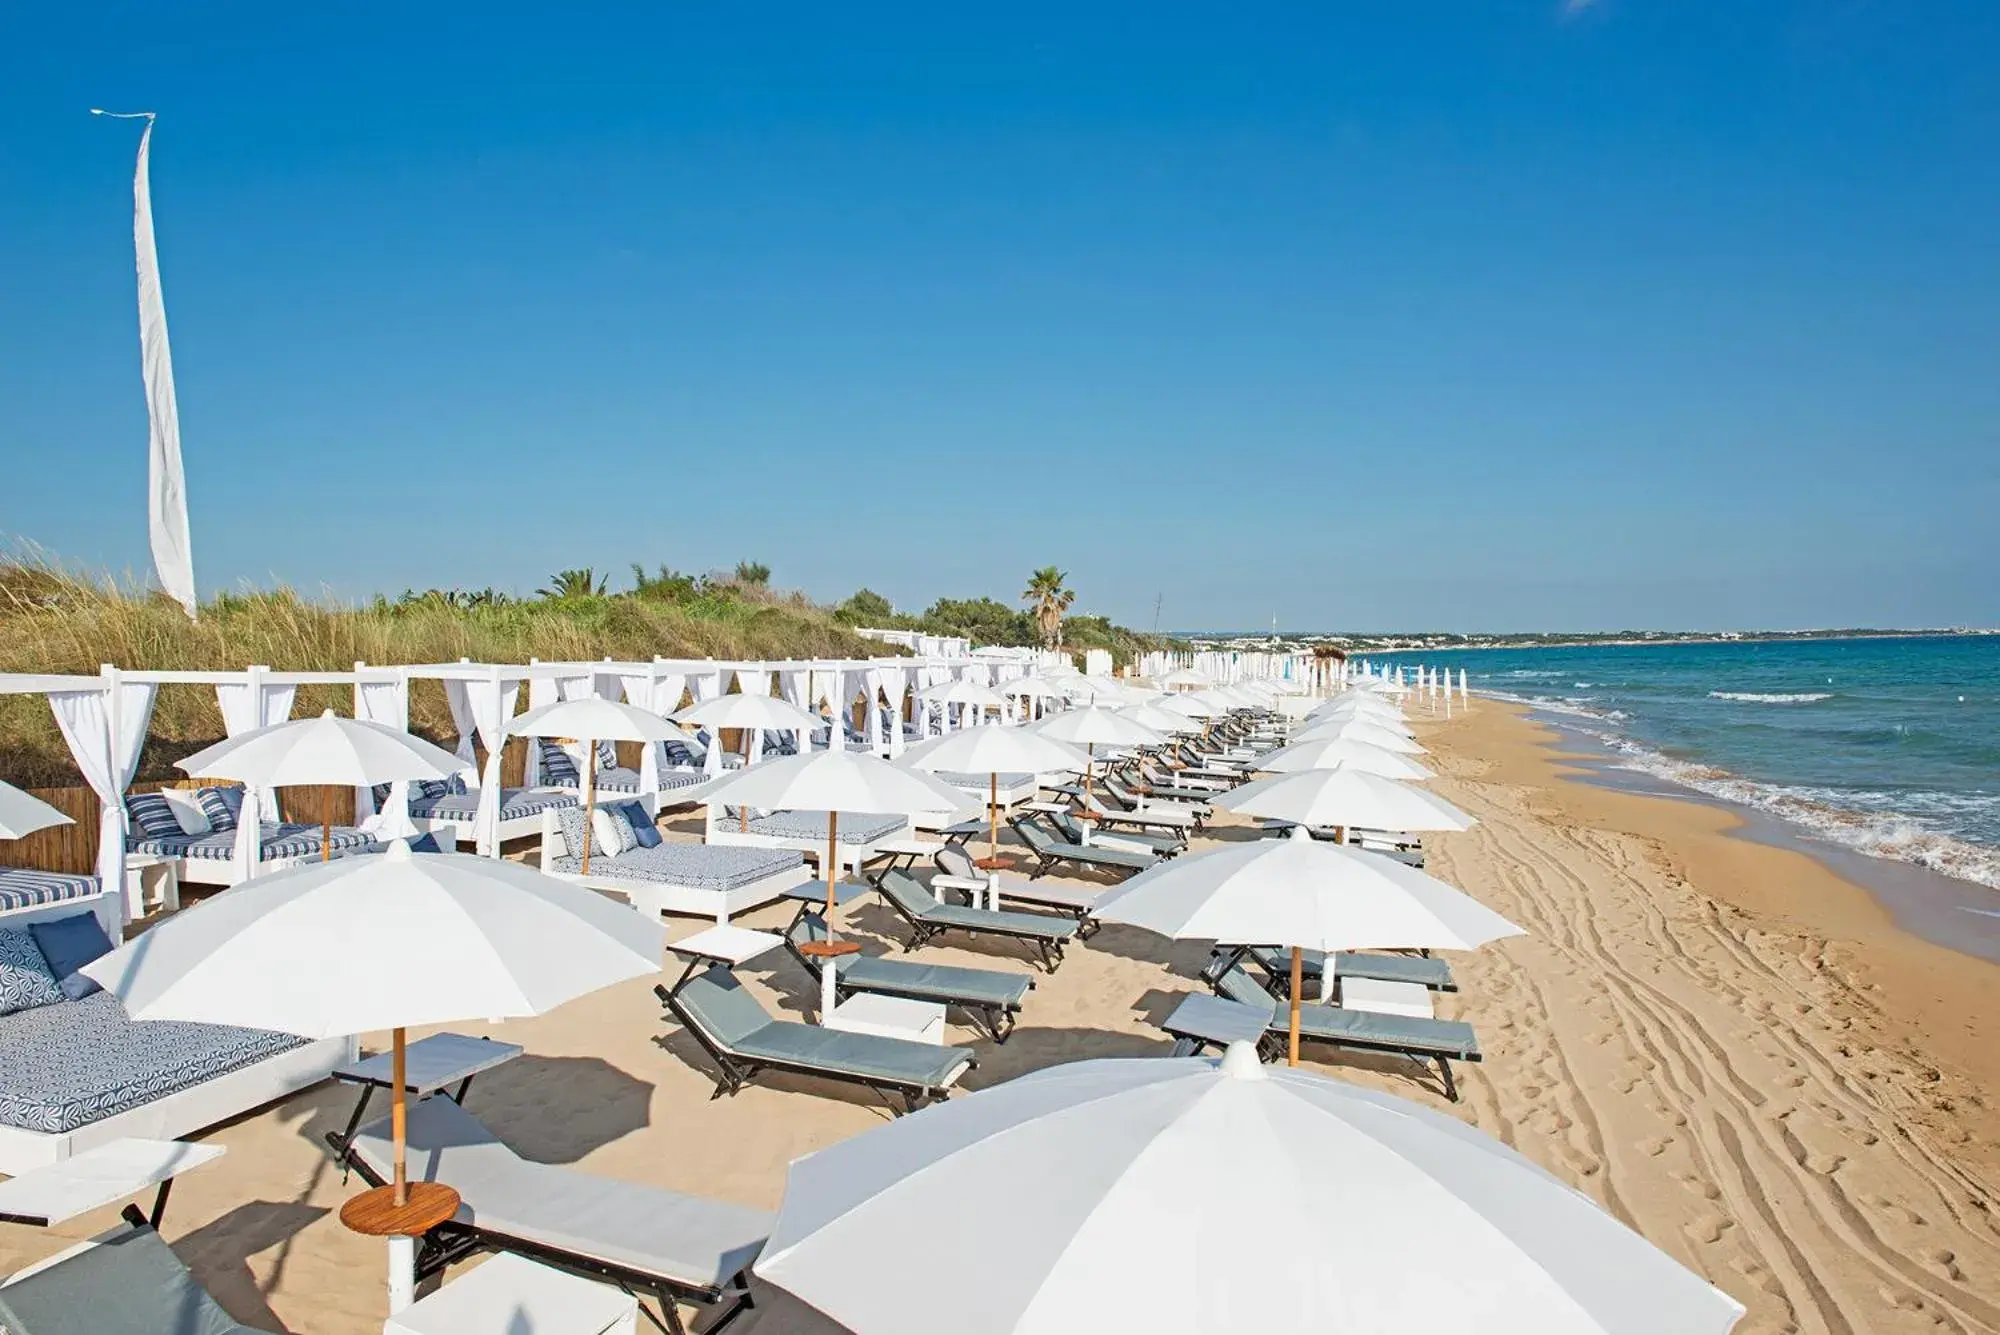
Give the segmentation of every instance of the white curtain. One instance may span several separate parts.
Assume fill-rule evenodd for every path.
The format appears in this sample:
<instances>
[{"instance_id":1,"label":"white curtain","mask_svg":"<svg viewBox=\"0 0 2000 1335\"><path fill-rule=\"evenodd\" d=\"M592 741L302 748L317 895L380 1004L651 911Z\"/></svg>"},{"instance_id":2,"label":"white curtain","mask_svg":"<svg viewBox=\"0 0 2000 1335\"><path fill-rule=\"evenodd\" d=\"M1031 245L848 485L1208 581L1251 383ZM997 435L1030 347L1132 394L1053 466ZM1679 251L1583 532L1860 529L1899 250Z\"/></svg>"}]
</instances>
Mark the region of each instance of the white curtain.
<instances>
[{"instance_id":1,"label":"white curtain","mask_svg":"<svg viewBox=\"0 0 2000 1335\"><path fill-rule=\"evenodd\" d=\"M674 712L685 689L685 674L625 674L617 678L628 703L664 718ZM657 793L662 762L662 744L648 742L641 746L640 785L642 792ZM686 741L691 750L699 751L700 743L690 736Z\"/></svg>"},{"instance_id":2,"label":"white curtain","mask_svg":"<svg viewBox=\"0 0 2000 1335\"><path fill-rule=\"evenodd\" d=\"M254 671L245 681L218 684L216 697L229 738L289 719L297 691L294 686L266 684ZM272 822L278 821L279 807L271 790L245 788L233 858L243 869L245 877L251 875L261 856L261 826L267 811Z\"/></svg>"},{"instance_id":3,"label":"white curtain","mask_svg":"<svg viewBox=\"0 0 2000 1335\"><path fill-rule=\"evenodd\" d=\"M455 753L469 764L473 763L476 755L473 742L476 730L467 681L448 677L443 681L449 711L456 736Z\"/></svg>"},{"instance_id":4,"label":"white curtain","mask_svg":"<svg viewBox=\"0 0 2000 1335\"><path fill-rule=\"evenodd\" d=\"M714 698L722 693L722 673L718 668L691 673L688 678L688 687L693 694L696 704ZM713 777L721 772L723 754L718 732L712 730L704 760L704 773Z\"/></svg>"},{"instance_id":5,"label":"white curtain","mask_svg":"<svg viewBox=\"0 0 2000 1335\"><path fill-rule=\"evenodd\" d=\"M127 823L122 797L137 769L157 691L152 684L120 683L117 688L117 727L113 725L110 689L51 693L49 699L56 721L80 772L100 801L100 823L96 869L101 885L121 907L124 902L124 864Z\"/></svg>"},{"instance_id":6,"label":"white curtain","mask_svg":"<svg viewBox=\"0 0 2000 1335\"><path fill-rule=\"evenodd\" d=\"M407 730L408 710L408 681L400 677L390 681L364 681L356 684L354 705L356 718L403 730ZM356 824L379 838L409 837L417 832L408 814L408 781L392 783L385 818L377 820L372 787L358 785L354 790Z\"/></svg>"},{"instance_id":7,"label":"white curtain","mask_svg":"<svg viewBox=\"0 0 2000 1335\"><path fill-rule=\"evenodd\" d=\"M475 816L475 844L477 852L497 857L500 853L498 834L499 814L502 798L500 773L506 726L514 715L519 696L518 680L496 680L490 679L465 682L469 707L480 741L487 748L488 757L479 787L479 796Z\"/></svg>"},{"instance_id":8,"label":"white curtain","mask_svg":"<svg viewBox=\"0 0 2000 1335\"><path fill-rule=\"evenodd\" d=\"M768 670L743 668L737 670L735 677L739 692L744 695L769 696L772 674ZM762 758L763 729L750 729L746 750L746 764L757 764Z\"/></svg>"},{"instance_id":9,"label":"white curtain","mask_svg":"<svg viewBox=\"0 0 2000 1335\"><path fill-rule=\"evenodd\" d=\"M810 667L791 668L787 667L777 673L780 692L783 699L799 708L816 713L817 701L811 697L812 671ZM797 730L797 749L800 754L806 753L811 747L811 733L805 730Z\"/></svg>"}]
</instances>

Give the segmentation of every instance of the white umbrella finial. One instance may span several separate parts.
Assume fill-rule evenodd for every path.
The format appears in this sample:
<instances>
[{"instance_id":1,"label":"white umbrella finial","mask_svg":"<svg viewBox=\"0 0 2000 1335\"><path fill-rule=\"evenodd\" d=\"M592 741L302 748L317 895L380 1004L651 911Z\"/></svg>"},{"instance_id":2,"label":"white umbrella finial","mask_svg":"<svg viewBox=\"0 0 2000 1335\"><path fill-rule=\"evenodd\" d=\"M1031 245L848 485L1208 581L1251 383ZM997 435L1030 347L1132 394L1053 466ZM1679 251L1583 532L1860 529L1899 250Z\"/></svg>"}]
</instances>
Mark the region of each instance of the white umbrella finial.
<instances>
[{"instance_id":1,"label":"white umbrella finial","mask_svg":"<svg viewBox=\"0 0 2000 1335\"><path fill-rule=\"evenodd\" d=\"M1229 1042L1218 1066L1219 1072L1224 1076L1236 1080L1268 1080L1268 1072L1259 1058L1254 1045L1244 1039Z\"/></svg>"}]
</instances>

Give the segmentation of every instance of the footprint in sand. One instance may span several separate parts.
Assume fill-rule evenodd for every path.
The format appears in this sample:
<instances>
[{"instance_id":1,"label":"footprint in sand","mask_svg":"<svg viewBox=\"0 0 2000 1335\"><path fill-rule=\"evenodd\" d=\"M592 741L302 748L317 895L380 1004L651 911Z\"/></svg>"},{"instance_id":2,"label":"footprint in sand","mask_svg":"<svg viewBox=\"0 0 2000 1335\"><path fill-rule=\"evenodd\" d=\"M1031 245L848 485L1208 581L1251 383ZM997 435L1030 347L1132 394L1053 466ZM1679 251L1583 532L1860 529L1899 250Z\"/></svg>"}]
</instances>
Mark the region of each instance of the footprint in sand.
<instances>
[{"instance_id":1,"label":"footprint in sand","mask_svg":"<svg viewBox=\"0 0 2000 1335\"><path fill-rule=\"evenodd\" d=\"M1708 1200L1718 1200L1722 1193L1716 1184L1695 1174L1683 1172L1675 1172L1673 1177L1690 1190Z\"/></svg>"},{"instance_id":2,"label":"footprint in sand","mask_svg":"<svg viewBox=\"0 0 2000 1335\"><path fill-rule=\"evenodd\" d=\"M1689 1221L1684 1227L1684 1232L1693 1240L1702 1244L1713 1244L1720 1240L1724 1232L1733 1226L1733 1221L1719 1214L1706 1214Z\"/></svg>"},{"instance_id":3,"label":"footprint in sand","mask_svg":"<svg viewBox=\"0 0 2000 1335\"><path fill-rule=\"evenodd\" d=\"M1817 1154L1807 1153L1799 1160L1808 1171L1824 1176L1833 1175L1846 1161L1845 1156L1837 1154Z\"/></svg>"},{"instance_id":4,"label":"footprint in sand","mask_svg":"<svg viewBox=\"0 0 2000 1335\"><path fill-rule=\"evenodd\" d=\"M1644 1153L1650 1157L1657 1157L1664 1153L1668 1146L1673 1143L1673 1138L1669 1136L1662 1137L1648 1137L1637 1142L1637 1147Z\"/></svg>"},{"instance_id":5,"label":"footprint in sand","mask_svg":"<svg viewBox=\"0 0 2000 1335\"><path fill-rule=\"evenodd\" d=\"M1952 1251L1942 1248L1928 1249L1922 1254L1925 1265L1947 1279L1958 1281L1963 1279L1963 1273L1955 1263L1955 1255Z\"/></svg>"}]
</instances>

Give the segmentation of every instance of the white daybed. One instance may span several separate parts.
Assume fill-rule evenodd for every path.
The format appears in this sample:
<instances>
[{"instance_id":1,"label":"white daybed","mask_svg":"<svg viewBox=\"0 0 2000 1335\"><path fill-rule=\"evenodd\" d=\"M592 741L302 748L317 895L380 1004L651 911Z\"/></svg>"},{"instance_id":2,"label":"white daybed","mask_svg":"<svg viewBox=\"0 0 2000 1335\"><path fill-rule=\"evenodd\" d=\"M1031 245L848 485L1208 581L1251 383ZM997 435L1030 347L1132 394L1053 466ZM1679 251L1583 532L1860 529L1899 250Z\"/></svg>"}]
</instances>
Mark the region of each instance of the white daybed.
<instances>
[{"instance_id":1,"label":"white daybed","mask_svg":"<svg viewBox=\"0 0 2000 1335\"><path fill-rule=\"evenodd\" d=\"M712 918L726 926L730 916L775 901L793 887L811 878L800 853L791 850L734 848L671 842L609 856L593 853L589 875L582 874L580 859L571 850L565 827L574 828L580 843L582 813L572 811L567 822L560 811L550 810L542 818L540 868L548 874L622 896L643 912L685 914Z\"/></svg>"}]
</instances>

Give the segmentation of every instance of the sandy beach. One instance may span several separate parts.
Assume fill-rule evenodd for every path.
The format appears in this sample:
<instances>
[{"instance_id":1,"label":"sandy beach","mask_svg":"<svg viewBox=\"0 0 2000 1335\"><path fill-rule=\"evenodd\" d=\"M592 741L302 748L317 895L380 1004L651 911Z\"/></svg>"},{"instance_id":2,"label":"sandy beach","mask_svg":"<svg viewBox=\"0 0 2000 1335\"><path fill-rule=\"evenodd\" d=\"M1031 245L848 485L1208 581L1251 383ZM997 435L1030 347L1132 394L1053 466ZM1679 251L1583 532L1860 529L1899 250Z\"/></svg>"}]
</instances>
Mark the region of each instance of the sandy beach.
<instances>
[{"instance_id":1,"label":"sandy beach","mask_svg":"<svg viewBox=\"0 0 2000 1335\"><path fill-rule=\"evenodd\" d=\"M2000 1235L1990 1212L2000 1127L1984 1096L2000 1066L1988 1031L1995 967L1904 933L1869 895L1803 854L1731 837L1732 815L1713 806L1610 791L1569 777L1548 733L1503 704L1485 702L1450 722L1414 718L1441 774L1434 789L1481 818L1476 830L1431 839L1432 870L1521 923L1531 934L1452 961L1462 988L1439 1008L1478 1027L1486 1061L1462 1070L1463 1103L1452 1105L1408 1063L1342 1057L1319 1068L1448 1109L1508 1141L1749 1306L1743 1332L2000 1331ZM478 1080L467 1105L526 1157L775 1208L789 1159L883 1123L886 1111L849 1087L777 1076L716 1101L703 1056L661 1011L647 979L590 996L538 1021L453 1027L524 1044L528 1055ZM237 1319L276 1331L344 1335L379 1331L384 1313L381 1244L346 1233L334 1215L348 1193L321 1140L344 1122L354 1096L328 1086L211 1132L228 1156L177 1185L164 1232ZM1002 1047L951 1031L980 1057L970 1088L1078 1057L1160 1055L1169 1045L1152 1024L1189 990L1204 949L1109 927L1036 984L1016 1035ZM108 1210L54 1232L0 1225L0 1268L13 1269L112 1223ZM743 971L769 1007L793 1015L811 1007L812 983L788 956L770 956ZM1004 943L926 948L926 958L1029 973L1026 955ZM864 901L842 923L873 950L888 949L898 923L886 907ZM778 1302L736 1327L766 1335L814 1325ZM741 921L778 928L790 912L774 905ZM703 925L676 919L674 936Z\"/></svg>"}]
</instances>

